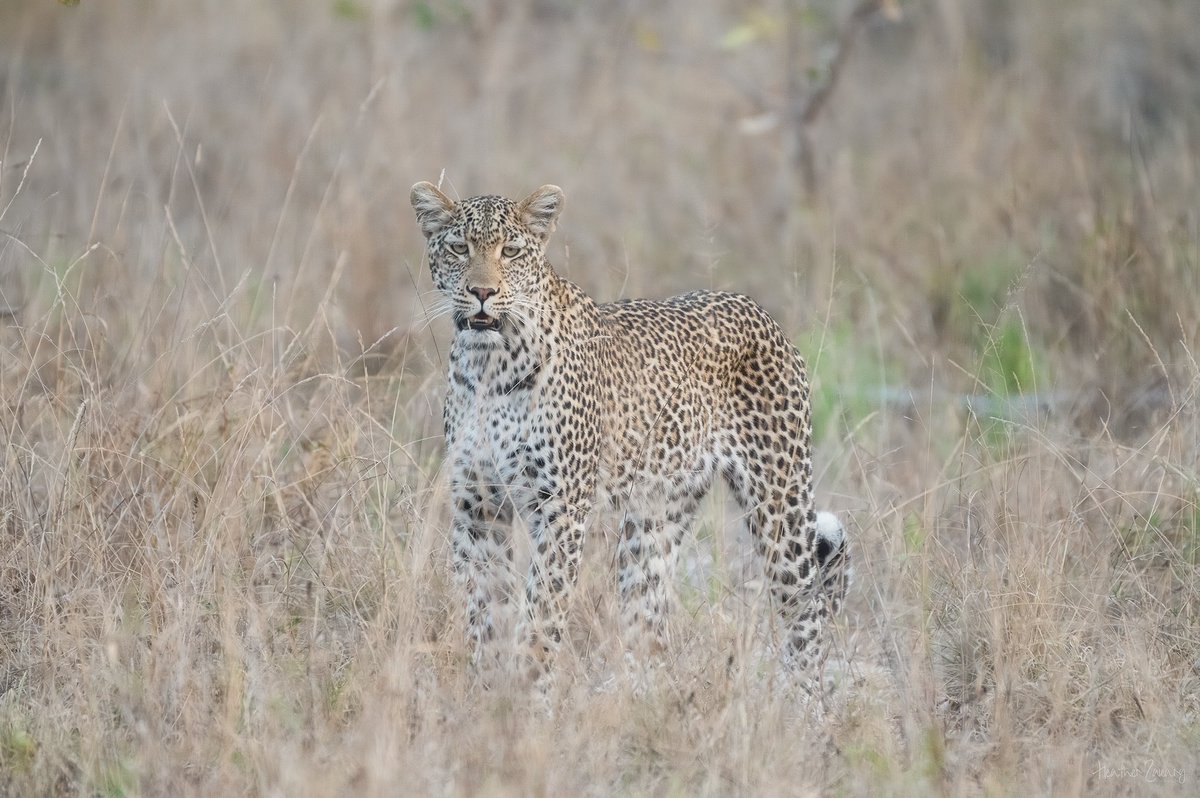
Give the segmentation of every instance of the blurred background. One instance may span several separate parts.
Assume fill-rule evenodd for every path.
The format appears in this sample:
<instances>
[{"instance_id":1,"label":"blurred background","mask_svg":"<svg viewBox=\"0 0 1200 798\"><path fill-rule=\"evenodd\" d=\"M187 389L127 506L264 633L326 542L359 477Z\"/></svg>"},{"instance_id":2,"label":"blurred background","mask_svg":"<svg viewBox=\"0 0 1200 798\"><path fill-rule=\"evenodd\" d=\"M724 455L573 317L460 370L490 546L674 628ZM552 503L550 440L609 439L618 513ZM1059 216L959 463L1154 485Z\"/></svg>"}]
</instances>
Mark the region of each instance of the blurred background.
<instances>
[{"instance_id":1,"label":"blurred background","mask_svg":"<svg viewBox=\"0 0 1200 798\"><path fill-rule=\"evenodd\" d=\"M0 795L444 794L1177 794L1200 782L1200 475L1200 3L1195 0L664 0L657 2L402 0L0 0ZM426 317L432 287L407 195L416 180L440 181L447 194L523 196L545 182L562 186L568 199L549 253L556 267L602 301L712 287L752 294L793 334L813 373L818 503L846 520L857 579L833 640L837 692L818 724L776 684L745 633L767 617L735 512L711 499L683 558L673 655L649 693L621 681L609 533L597 523L573 619L557 719L522 712L505 690L481 691L469 667L449 560L440 409L450 324Z\"/></svg>"},{"instance_id":2,"label":"blurred background","mask_svg":"<svg viewBox=\"0 0 1200 798\"><path fill-rule=\"evenodd\" d=\"M1183 345L1196 341L1200 229L1200 5L1188 0L1035 2L976 0L588 3L559 0L469 3L452 0L293 0L237 5L215 1L64 4L0 1L3 239L0 249L2 300L28 320L43 314L62 279L87 312L76 324L100 326L111 361L95 364L98 378L129 370L180 334L178 313L150 313L167 303L200 321L228 312L242 331L306 324L328 293L333 340L343 351L380 357L430 351L445 329L424 330L421 292L430 288L406 195L415 180L442 178L452 196L497 193L518 198L545 181L562 185L569 200L551 255L558 268L602 300L709 287L752 293L794 331L819 330L806 349L847 401L873 401L895 390L1020 394L1105 392L1106 413L1160 400Z\"/></svg>"}]
</instances>

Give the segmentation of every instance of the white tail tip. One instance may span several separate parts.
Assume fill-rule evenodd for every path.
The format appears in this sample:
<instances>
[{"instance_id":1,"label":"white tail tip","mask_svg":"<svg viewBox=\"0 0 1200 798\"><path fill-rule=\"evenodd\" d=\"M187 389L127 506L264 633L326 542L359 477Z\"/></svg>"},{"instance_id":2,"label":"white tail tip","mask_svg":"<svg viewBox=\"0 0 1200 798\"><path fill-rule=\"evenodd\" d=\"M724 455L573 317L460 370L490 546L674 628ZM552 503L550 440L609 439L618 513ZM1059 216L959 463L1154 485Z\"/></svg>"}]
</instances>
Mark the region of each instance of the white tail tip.
<instances>
[{"instance_id":1,"label":"white tail tip","mask_svg":"<svg viewBox=\"0 0 1200 798\"><path fill-rule=\"evenodd\" d=\"M816 515L816 531L817 535L829 541L835 549L844 542L846 536L844 526L833 512L819 511Z\"/></svg>"}]
</instances>

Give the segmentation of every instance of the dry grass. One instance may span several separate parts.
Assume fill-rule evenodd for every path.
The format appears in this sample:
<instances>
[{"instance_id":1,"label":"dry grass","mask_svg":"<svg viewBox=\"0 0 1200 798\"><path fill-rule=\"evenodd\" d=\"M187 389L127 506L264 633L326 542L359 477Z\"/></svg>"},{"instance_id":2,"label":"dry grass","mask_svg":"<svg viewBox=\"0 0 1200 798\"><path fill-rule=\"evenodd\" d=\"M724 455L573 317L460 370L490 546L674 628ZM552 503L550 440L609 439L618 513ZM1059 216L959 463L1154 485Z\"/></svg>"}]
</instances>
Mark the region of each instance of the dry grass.
<instances>
[{"instance_id":1,"label":"dry grass","mask_svg":"<svg viewBox=\"0 0 1200 798\"><path fill-rule=\"evenodd\" d=\"M0 791L13 795L452 794L1194 794L1200 786L1200 417L1200 313L1200 21L1195 3L902 2L903 19L871 22L813 136L819 193L801 198L787 164L788 129L766 116L784 90L784 3L585 4L542 0L511 4L353 0L235 4L216 1L60 4L0 2L0 311L0 429ZM445 172L452 191L518 194L552 181L569 193L554 260L601 299L714 285L758 295L796 336L816 369L821 500L850 523L859 580L837 635L836 689L819 720L755 656L753 584L733 520L712 503L682 586L677 651L637 690L623 677L613 618L611 561L597 529L551 719L509 689L480 690L465 665L457 598L448 578L439 412L447 329L423 322L421 244L405 200L409 185ZM797 2L801 60L817 63L848 3Z\"/></svg>"}]
</instances>

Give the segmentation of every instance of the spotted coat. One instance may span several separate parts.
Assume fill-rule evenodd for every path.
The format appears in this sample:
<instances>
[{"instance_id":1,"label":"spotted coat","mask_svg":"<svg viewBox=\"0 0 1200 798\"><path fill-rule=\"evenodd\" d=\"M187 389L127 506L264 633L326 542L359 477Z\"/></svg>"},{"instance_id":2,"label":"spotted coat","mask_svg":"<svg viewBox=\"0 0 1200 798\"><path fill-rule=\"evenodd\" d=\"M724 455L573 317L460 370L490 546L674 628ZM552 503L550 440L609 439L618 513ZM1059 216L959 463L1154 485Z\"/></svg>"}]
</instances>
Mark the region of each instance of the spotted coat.
<instances>
[{"instance_id":1,"label":"spotted coat","mask_svg":"<svg viewBox=\"0 0 1200 798\"><path fill-rule=\"evenodd\" d=\"M477 659L496 634L496 604L507 600L505 576L513 566L513 515L522 514L531 530L532 560L522 597L520 638L537 669L544 669L560 645L571 591L577 579L587 519L593 508L619 520L617 563L622 615L631 646L661 648L669 643L667 620L674 572L682 542L717 474L723 476L741 506L784 628L784 659L803 670L821 659L823 627L845 593L847 556L843 529L833 516L813 512L809 387L804 362L779 326L754 300L732 293L697 291L662 301L632 300L598 305L577 286L555 274L544 254L562 205L562 190L546 185L519 203L493 195L453 202L430 183L417 183L410 195L444 311L455 319L444 420L453 505L454 566L466 592L468 629Z\"/></svg>"}]
</instances>

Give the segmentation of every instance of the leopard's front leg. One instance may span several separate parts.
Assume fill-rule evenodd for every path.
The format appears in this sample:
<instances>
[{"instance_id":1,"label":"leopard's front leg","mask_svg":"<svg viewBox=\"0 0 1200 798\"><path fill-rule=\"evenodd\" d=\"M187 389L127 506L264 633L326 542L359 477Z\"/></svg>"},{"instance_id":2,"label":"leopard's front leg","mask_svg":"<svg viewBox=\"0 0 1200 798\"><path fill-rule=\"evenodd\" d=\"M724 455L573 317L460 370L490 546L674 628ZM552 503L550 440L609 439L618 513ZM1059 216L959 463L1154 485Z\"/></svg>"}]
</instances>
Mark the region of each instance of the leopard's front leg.
<instances>
[{"instance_id":1,"label":"leopard's front leg","mask_svg":"<svg viewBox=\"0 0 1200 798\"><path fill-rule=\"evenodd\" d=\"M598 458L592 425L586 422L564 427L549 420L543 429L561 430L561 437L544 445L540 450L535 447L527 473L531 488L529 513L532 555L525 593L525 610L518 637L527 653L533 677L537 680L547 673L560 648L564 636L571 597L579 575L587 520L593 503Z\"/></svg>"},{"instance_id":2,"label":"leopard's front leg","mask_svg":"<svg viewBox=\"0 0 1200 798\"><path fill-rule=\"evenodd\" d=\"M477 666L484 664L484 652L496 637L496 605L507 600L513 555L511 540L512 504L497 496L491 486L483 484L476 472L463 466L452 484L453 516L453 563L456 576L467 598L466 622L472 662Z\"/></svg>"},{"instance_id":3,"label":"leopard's front leg","mask_svg":"<svg viewBox=\"0 0 1200 798\"><path fill-rule=\"evenodd\" d=\"M579 575L585 531L585 522L590 510L590 499L578 495L571 497L543 492L531 515L531 539L533 554L525 589L525 611L519 634L521 642L527 653L534 678L538 678L547 672L561 645L566 626L571 597Z\"/></svg>"}]
</instances>

